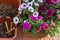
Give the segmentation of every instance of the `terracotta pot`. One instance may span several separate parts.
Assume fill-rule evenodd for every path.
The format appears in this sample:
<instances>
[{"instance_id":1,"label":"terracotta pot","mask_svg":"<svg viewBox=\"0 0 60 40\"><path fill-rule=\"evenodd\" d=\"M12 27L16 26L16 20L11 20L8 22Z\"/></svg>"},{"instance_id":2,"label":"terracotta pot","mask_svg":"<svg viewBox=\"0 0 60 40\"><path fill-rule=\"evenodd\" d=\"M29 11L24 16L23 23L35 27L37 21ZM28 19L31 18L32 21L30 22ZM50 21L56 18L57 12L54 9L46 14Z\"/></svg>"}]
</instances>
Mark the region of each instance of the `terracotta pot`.
<instances>
[{"instance_id":1,"label":"terracotta pot","mask_svg":"<svg viewBox=\"0 0 60 40\"><path fill-rule=\"evenodd\" d=\"M16 38L17 34L17 28L15 28L15 35L11 38L0 38L0 40L14 40Z\"/></svg>"},{"instance_id":2,"label":"terracotta pot","mask_svg":"<svg viewBox=\"0 0 60 40\"><path fill-rule=\"evenodd\" d=\"M12 5L18 7L19 3L19 1L17 0L0 0L0 3L5 3L9 5ZM15 35L11 38L0 38L0 40L14 40L16 38L17 34L17 28L15 28ZM20 1L21 3L21 0Z\"/></svg>"},{"instance_id":3,"label":"terracotta pot","mask_svg":"<svg viewBox=\"0 0 60 40\"><path fill-rule=\"evenodd\" d=\"M19 2L18 0L0 0L0 3L5 3L10 5L17 6L18 8Z\"/></svg>"}]
</instances>

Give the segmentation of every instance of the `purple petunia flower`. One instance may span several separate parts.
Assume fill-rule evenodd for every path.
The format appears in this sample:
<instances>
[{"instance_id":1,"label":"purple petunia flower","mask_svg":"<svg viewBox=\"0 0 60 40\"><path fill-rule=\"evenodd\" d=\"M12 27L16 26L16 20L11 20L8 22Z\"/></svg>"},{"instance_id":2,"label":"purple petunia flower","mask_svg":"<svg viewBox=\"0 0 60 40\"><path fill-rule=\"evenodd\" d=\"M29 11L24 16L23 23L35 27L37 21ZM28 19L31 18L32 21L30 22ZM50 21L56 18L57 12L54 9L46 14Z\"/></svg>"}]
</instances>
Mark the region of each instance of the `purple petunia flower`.
<instances>
[{"instance_id":1,"label":"purple petunia flower","mask_svg":"<svg viewBox=\"0 0 60 40\"><path fill-rule=\"evenodd\" d=\"M49 6L52 4L52 0L44 0L45 4Z\"/></svg>"},{"instance_id":2,"label":"purple petunia flower","mask_svg":"<svg viewBox=\"0 0 60 40\"><path fill-rule=\"evenodd\" d=\"M46 16L51 17L54 15L54 10L52 9L48 9L50 10L47 10Z\"/></svg>"},{"instance_id":3,"label":"purple petunia flower","mask_svg":"<svg viewBox=\"0 0 60 40\"><path fill-rule=\"evenodd\" d=\"M53 3L56 4L58 3L58 0L52 0Z\"/></svg>"},{"instance_id":4,"label":"purple petunia flower","mask_svg":"<svg viewBox=\"0 0 60 40\"><path fill-rule=\"evenodd\" d=\"M41 4L38 8L38 13L40 13L44 11L45 9L46 8L42 5Z\"/></svg>"},{"instance_id":5,"label":"purple petunia flower","mask_svg":"<svg viewBox=\"0 0 60 40\"><path fill-rule=\"evenodd\" d=\"M24 21L22 27L23 30L30 30L31 26L29 22Z\"/></svg>"},{"instance_id":6,"label":"purple petunia flower","mask_svg":"<svg viewBox=\"0 0 60 40\"><path fill-rule=\"evenodd\" d=\"M35 22L42 19L44 17L40 16L34 17L32 14L30 17L30 21L31 20Z\"/></svg>"}]
</instances>

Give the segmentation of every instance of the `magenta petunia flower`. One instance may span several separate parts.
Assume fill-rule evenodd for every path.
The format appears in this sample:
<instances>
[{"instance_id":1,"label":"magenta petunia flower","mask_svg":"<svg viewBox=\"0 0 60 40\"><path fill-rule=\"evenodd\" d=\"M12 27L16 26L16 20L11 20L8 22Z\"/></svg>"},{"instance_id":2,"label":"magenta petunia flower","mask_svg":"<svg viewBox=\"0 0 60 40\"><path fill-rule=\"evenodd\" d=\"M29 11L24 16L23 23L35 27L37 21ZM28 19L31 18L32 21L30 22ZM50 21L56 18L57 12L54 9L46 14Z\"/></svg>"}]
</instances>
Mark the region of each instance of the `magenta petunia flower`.
<instances>
[{"instance_id":1,"label":"magenta petunia flower","mask_svg":"<svg viewBox=\"0 0 60 40\"><path fill-rule=\"evenodd\" d=\"M42 5L41 4L38 8L38 13L40 13L44 11L45 9L46 8Z\"/></svg>"},{"instance_id":2,"label":"magenta petunia flower","mask_svg":"<svg viewBox=\"0 0 60 40\"><path fill-rule=\"evenodd\" d=\"M46 16L51 17L54 15L54 10L52 9L48 9L50 10L47 10Z\"/></svg>"},{"instance_id":3,"label":"magenta petunia flower","mask_svg":"<svg viewBox=\"0 0 60 40\"><path fill-rule=\"evenodd\" d=\"M40 25L41 28L43 28L46 23L47 22L42 22Z\"/></svg>"},{"instance_id":4,"label":"magenta petunia flower","mask_svg":"<svg viewBox=\"0 0 60 40\"><path fill-rule=\"evenodd\" d=\"M41 25L39 26L45 30L49 30L50 29L48 25L48 24L45 23L47 22L43 22L40 24Z\"/></svg>"},{"instance_id":5,"label":"magenta petunia flower","mask_svg":"<svg viewBox=\"0 0 60 40\"><path fill-rule=\"evenodd\" d=\"M58 0L52 0L53 3L56 4L58 3Z\"/></svg>"},{"instance_id":6,"label":"magenta petunia flower","mask_svg":"<svg viewBox=\"0 0 60 40\"><path fill-rule=\"evenodd\" d=\"M23 30L30 30L31 26L29 22L23 22L22 27Z\"/></svg>"},{"instance_id":7,"label":"magenta petunia flower","mask_svg":"<svg viewBox=\"0 0 60 40\"><path fill-rule=\"evenodd\" d=\"M52 0L44 0L45 4L49 6L52 4Z\"/></svg>"},{"instance_id":8,"label":"magenta petunia flower","mask_svg":"<svg viewBox=\"0 0 60 40\"><path fill-rule=\"evenodd\" d=\"M47 24L42 28L45 30L49 30L50 29L48 25Z\"/></svg>"},{"instance_id":9,"label":"magenta petunia flower","mask_svg":"<svg viewBox=\"0 0 60 40\"><path fill-rule=\"evenodd\" d=\"M32 14L30 17L30 21L31 20L35 22L42 19L44 17L40 16L34 17Z\"/></svg>"}]
</instances>

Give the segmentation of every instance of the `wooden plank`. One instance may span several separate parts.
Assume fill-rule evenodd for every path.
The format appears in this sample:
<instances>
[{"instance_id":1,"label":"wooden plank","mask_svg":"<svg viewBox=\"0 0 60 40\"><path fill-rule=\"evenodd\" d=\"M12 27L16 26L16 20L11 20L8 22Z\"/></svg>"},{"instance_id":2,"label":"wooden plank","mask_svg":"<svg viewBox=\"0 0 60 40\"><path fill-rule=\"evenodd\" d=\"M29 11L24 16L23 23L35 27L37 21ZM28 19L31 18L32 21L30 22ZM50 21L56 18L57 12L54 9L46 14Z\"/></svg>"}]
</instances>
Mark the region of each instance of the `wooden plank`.
<instances>
[{"instance_id":1,"label":"wooden plank","mask_svg":"<svg viewBox=\"0 0 60 40\"><path fill-rule=\"evenodd\" d=\"M58 29L58 40L60 40L60 26Z\"/></svg>"},{"instance_id":2,"label":"wooden plank","mask_svg":"<svg viewBox=\"0 0 60 40\"><path fill-rule=\"evenodd\" d=\"M50 36L49 38L49 35L44 36L46 37L41 38L41 40L49 40Z\"/></svg>"},{"instance_id":3,"label":"wooden plank","mask_svg":"<svg viewBox=\"0 0 60 40\"><path fill-rule=\"evenodd\" d=\"M51 37L50 40L58 40L58 36L53 36L55 37Z\"/></svg>"}]
</instances>

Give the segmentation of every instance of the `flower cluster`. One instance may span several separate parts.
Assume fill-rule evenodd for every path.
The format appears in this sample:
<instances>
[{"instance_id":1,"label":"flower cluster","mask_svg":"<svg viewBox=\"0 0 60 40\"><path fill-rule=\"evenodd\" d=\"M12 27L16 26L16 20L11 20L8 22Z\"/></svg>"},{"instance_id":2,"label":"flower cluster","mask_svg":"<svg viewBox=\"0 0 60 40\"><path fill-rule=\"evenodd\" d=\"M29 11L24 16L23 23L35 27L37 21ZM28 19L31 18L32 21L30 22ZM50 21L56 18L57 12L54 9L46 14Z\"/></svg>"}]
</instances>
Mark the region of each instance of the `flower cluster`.
<instances>
[{"instance_id":1,"label":"flower cluster","mask_svg":"<svg viewBox=\"0 0 60 40\"><path fill-rule=\"evenodd\" d=\"M18 9L19 13L21 13L21 15L18 18L16 17L14 18L13 20L15 20L14 22L16 24L18 23L18 20L21 25L22 30L29 31L29 32L33 32L34 29L34 34L41 32L41 31L43 31L43 34L49 34L50 36L54 36L59 31L57 29L58 26L60 26L59 23L58 23L60 19L60 12L59 11L60 11L60 9L59 8L60 6L59 4L60 4L60 1L57 0L22 0L22 4L21 5L20 4ZM15 20L15 18L17 19L17 20ZM19 20L18 19L19 18ZM15 21L17 21L15 22ZM57 21L58 21L58 22Z\"/></svg>"}]
</instances>

